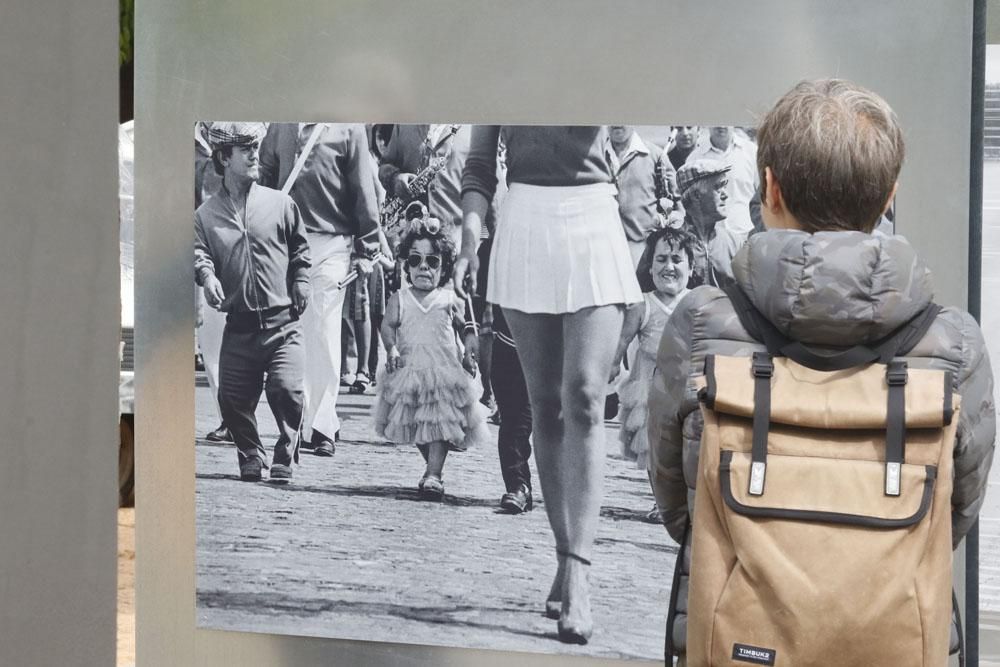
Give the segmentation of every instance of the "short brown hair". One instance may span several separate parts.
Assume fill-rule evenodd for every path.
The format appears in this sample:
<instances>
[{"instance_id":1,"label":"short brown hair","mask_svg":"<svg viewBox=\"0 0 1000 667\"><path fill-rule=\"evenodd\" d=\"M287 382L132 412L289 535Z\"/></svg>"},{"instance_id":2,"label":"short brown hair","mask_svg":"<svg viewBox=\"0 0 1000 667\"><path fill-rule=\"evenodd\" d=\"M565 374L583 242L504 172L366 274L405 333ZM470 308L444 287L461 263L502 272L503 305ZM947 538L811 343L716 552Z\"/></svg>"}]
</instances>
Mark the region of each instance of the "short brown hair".
<instances>
[{"instance_id":1,"label":"short brown hair","mask_svg":"<svg viewBox=\"0 0 1000 667\"><path fill-rule=\"evenodd\" d=\"M769 167L778 183L787 209L807 231L844 230L873 231L887 203L902 166L905 150L903 136L895 113L880 96L851 82L837 79L802 81L783 96L767 114L759 126L757 163L762 187L765 182L765 167Z\"/></svg>"}]
</instances>

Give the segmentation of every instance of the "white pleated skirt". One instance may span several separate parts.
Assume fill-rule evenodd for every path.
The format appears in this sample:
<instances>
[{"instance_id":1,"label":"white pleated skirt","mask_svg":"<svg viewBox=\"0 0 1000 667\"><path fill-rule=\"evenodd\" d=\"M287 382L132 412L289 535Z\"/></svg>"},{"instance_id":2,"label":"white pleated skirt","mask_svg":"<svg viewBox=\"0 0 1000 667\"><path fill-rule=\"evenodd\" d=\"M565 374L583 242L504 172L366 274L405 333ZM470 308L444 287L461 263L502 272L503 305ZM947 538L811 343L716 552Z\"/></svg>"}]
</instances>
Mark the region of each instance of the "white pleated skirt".
<instances>
[{"instance_id":1,"label":"white pleated skirt","mask_svg":"<svg viewBox=\"0 0 1000 667\"><path fill-rule=\"evenodd\" d=\"M565 187L537 186L513 183L502 204L490 260L487 296L489 302L528 313L564 314L595 306L642 302L642 297L618 209L615 187L609 183Z\"/></svg>"}]
</instances>

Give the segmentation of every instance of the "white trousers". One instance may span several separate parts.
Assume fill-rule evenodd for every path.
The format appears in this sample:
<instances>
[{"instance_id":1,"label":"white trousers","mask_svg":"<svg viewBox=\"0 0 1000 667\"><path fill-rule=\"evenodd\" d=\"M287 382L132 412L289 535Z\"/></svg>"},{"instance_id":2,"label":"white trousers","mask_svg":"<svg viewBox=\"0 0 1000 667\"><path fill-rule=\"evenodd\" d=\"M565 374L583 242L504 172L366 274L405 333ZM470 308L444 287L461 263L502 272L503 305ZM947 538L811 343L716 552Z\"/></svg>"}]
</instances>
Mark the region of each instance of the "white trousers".
<instances>
[{"instance_id":1,"label":"white trousers","mask_svg":"<svg viewBox=\"0 0 1000 667\"><path fill-rule=\"evenodd\" d=\"M305 351L303 433L305 438L311 439L313 428L332 440L341 426L336 411L341 365L341 331L342 313L346 290L336 287L349 273L353 236L311 234L309 238L312 267L310 275L312 294L311 301L301 318Z\"/></svg>"},{"instance_id":2,"label":"white trousers","mask_svg":"<svg viewBox=\"0 0 1000 667\"><path fill-rule=\"evenodd\" d=\"M197 342L202 355L205 370L212 395L213 405L221 423L222 419L218 404L219 370L221 345L226 321L226 314L212 308L205 303L203 289L198 286L196 298L200 300L202 311L202 325L197 330Z\"/></svg>"}]
</instances>

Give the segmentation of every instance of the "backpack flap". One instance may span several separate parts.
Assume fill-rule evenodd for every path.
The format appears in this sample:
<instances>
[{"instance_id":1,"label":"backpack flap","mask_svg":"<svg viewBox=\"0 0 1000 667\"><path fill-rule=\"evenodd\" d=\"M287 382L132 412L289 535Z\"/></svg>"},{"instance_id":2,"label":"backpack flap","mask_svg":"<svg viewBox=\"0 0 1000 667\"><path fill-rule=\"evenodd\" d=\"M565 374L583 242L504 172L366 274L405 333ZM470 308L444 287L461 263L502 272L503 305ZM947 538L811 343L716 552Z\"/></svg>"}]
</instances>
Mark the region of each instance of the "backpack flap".
<instances>
[{"instance_id":1,"label":"backpack flap","mask_svg":"<svg viewBox=\"0 0 1000 667\"><path fill-rule=\"evenodd\" d=\"M872 364L853 370L817 371L785 358L772 359L767 353L756 353L751 357L711 357L706 362L705 389L701 395L706 407L725 420L729 417L751 420L749 457L746 453L746 426L741 440L731 449L722 443L719 474L723 499L734 512L750 516L823 521L881 527L901 527L920 520L926 512L933 494L939 451L927 452L916 461L904 462L907 432L914 436L918 430L943 428L952 421L955 401L948 372L922 369L909 371L903 361L893 360L886 366ZM816 457L797 452L768 451L771 429L784 424L804 433L815 429L819 440L843 444L832 456L818 449ZM859 433L878 432L875 448L849 444ZM777 474L778 493L764 494L772 474ZM899 502L877 502L880 495L905 498Z\"/></svg>"},{"instance_id":2,"label":"backpack flap","mask_svg":"<svg viewBox=\"0 0 1000 667\"><path fill-rule=\"evenodd\" d=\"M720 488L723 500L732 512L748 517L821 522L872 528L903 528L918 523L926 514L932 501L937 471L936 465L901 464L898 497L887 498L883 488L884 467L880 462L769 454L767 460L766 487L762 494L755 495L750 492L751 456L747 453L722 450L720 464Z\"/></svg>"},{"instance_id":3,"label":"backpack flap","mask_svg":"<svg viewBox=\"0 0 1000 667\"><path fill-rule=\"evenodd\" d=\"M773 358L774 371L770 382L771 394L770 422L821 429L886 429L889 386L886 380L886 366L872 364L858 369L830 372L817 371L800 365L788 358ZM749 357L732 357L713 355L706 359L705 388L702 397L707 407L717 412L747 418L754 418L754 388L753 359ZM905 389L905 425L907 429L940 428L951 423L958 400L952 390L951 374L947 371L908 368Z\"/></svg>"}]
</instances>

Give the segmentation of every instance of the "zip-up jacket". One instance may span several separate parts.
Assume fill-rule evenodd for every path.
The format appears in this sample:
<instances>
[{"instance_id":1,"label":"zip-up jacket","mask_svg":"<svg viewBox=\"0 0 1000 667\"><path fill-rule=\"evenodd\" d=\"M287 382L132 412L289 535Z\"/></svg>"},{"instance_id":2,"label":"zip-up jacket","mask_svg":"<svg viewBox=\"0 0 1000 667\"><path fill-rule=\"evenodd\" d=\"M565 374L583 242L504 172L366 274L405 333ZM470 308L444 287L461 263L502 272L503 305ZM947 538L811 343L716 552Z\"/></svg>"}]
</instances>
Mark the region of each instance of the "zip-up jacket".
<instances>
[{"instance_id":1,"label":"zip-up jacket","mask_svg":"<svg viewBox=\"0 0 1000 667\"><path fill-rule=\"evenodd\" d=\"M293 282L309 282L310 254L304 225L298 208L289 196L254 183L248 191L245 222L224 185L195 211L195 260L196 282L202 286L211 274L220 280L225 295L221 311L228 313L227 321L242 328L269 329L289 321L290 287Z\"/></svg>"}]
</instances>

